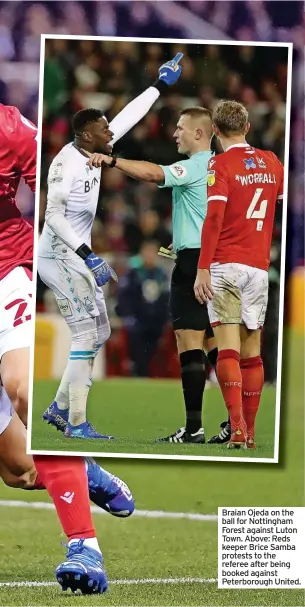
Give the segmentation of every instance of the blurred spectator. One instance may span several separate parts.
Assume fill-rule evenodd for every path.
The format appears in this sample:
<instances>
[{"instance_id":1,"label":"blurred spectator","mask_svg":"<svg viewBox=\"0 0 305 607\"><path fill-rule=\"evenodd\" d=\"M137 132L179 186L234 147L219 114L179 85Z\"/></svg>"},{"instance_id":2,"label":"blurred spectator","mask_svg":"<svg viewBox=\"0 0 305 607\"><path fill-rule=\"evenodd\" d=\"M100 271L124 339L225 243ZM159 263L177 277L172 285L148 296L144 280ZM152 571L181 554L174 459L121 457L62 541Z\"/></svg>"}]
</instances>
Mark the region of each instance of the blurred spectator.
<instances>
[{"instance_id":1,"label":"blurred spectator","mask_svg":"<svg viewBox=\"0 0 305 607\"><path fill-rule=\"evenodd\" d=\"M151 209L146 211L142 211L136 223L128 224L126 226L126 239L130 253L137 253L139 250L144 240L149 239L155 239L159 246L168 246L171 241L171 235L161 224L159 215L155 210Z\"/></svg>"},{"instance_id":2,"label":"blurred spectator","mask_svg":"<svg viewBox=\"0 0 305 607\"><path fill-rule=\"evenodd\" d=\"M133 366L133 374L140 377L149 377L149 367L158 343L162 335L164 327L168 318L168 278L159 263L158 253L158 245L155 241L147 240L142 243L139 256L133 260L133 266L121 280L119 285L117 313L122 319L128 338L129 355Z\"/></svg>"},{"instance_id":3,"label":"blurred spectator","mask_svg":"<svg viewBox=\"0 0 305 607\"><path fill-rule=\"evenodd\" d=\"M11 29L13 20L11 11L10 11L8 6L3 6L5 7L0 8L0 60L12 60L15 54L15 50L13 38Z\"/></svg>"},{"instance_id":4,"label":"blurred spectator","mask_svg":"<svg viewBox=\"0 0 305 607\"><path fill-rule=\"evenodd\" d=\"M225 83L228 72L228 68L226 64L222 59L223 54L221 51L221 47L214 45L208 45L205 50L205 52L202 57L198 52L198 57L196 62L197 74L197 82L203 81L204 84L209 86L213 92L213 97L217 96L222 97L226 92Z\"/></svg>"}]
</instances>

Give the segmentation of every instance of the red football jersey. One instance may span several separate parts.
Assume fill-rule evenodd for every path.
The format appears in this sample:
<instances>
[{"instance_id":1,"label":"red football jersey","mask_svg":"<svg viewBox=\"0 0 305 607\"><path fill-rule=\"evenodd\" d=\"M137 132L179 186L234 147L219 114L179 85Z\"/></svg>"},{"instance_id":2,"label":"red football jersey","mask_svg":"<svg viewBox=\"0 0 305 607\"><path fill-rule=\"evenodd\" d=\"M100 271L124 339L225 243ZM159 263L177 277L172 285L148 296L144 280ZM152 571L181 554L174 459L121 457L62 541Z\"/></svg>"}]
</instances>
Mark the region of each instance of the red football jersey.
<instances>
[{"instance_id":1,"label":"red football jersey","mask_svg":"<svg viewBox=\"0 0 305 607\"><path fill-rule=\"evenodd\" d=\"M229 147L226 152L221 154L210 160L208 168L208 210L207 217L204 223L204 232L202 236L202 255L199 267L207 267L204 251L207 240L213 229L209 222L214 211L213 204L218 203L223 218L217 244L210 262L228 263L235 262L267 270L270 262L270 253L273 229L276 200L283 198L283 167L281 163L273 152L260 150L252 147L247 144L237 144Z\"/></svg>"},{"instance_id":2,"label":"red football jersey","mask_svg":"<svg viewBox=\"0 0 305 607\"><path fill-rule=\"evenodd\" d=\"M16 267L21 266L31 267L33 260L33 229L27 221L22 217L15 200L16 193L22 176L34 193L36 183L37 129L32 123L22 116L17 108L0 104L0 280Z\"/></svg>"}]
</instances>

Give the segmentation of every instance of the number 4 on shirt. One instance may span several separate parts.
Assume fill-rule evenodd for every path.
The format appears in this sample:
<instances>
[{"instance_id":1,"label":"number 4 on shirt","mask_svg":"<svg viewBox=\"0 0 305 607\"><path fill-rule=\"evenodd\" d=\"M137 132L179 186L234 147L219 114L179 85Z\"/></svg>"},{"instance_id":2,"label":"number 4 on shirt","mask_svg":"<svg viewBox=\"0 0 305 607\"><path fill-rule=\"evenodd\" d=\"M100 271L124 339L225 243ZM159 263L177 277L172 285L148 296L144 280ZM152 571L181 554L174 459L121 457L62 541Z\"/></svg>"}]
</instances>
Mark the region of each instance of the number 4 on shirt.
<instances>
[{"instance_id":1,"label":"number 4 on shirt","mask_svg":"<svg viewBox=\"0 0 305 607\"><path fill-rule=\"evenodd\" d=\"M267 208L268 201L266 199L260 201L260 206L257 210L256 207L263 192L263 188L257 188L255 192L251 202L248 208L246 216L247 219L254 219L258 220L256 230L261 231L263 227L263 220L265 219Z\"/></svg>"}]
</instances>

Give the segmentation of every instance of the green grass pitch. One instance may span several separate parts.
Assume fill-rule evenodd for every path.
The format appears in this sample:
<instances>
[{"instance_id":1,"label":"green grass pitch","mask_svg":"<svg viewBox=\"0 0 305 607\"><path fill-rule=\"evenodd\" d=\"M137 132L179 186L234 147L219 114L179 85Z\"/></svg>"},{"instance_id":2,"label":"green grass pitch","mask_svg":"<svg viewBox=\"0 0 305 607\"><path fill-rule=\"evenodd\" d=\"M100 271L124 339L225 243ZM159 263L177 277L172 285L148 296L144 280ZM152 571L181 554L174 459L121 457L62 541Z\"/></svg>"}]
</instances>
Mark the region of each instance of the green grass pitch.
<instances>
[{"instance_id":1,"label":"green grass pitch","mask_svg":"<svg viewBox=\"0 0 305 607\"><path fill-rule=\"evenodd\" d=\"M10 606L44 605L65 607L95 605L138 606L153 605L170 606L183 605L220 606L228 605L295 606L304 605L304 592L300 590L218 590L216 582L160 583L142 583L149 578L160 579L199 578L203 580L214 580L217 575L217 523L213 521L149 517L150 510L207 514L216 514L218 506L238 507L289 506L302 506L304 502L304 373L303 338L295 335L285 348L285 396L282 407L280 464L240 464L216 462L188 462L103 459L103 465L126 480L134 492L137 509L147 511L149 515L141 517L134 516L127 520L119 520L107 515L93 515L110 582L109 593L94 598L78 597L63 594L58 586L17 587L2 585L18 581L54 582L54 569L64 557L65 549L59 544L64 540L54 511L28 508L27 503L49 501L44 491L26 492L7 488L0 483L0 511L1 529L0 552L0 604ZM139 584L111 584L111 580L141 580ZM18 507L5 506L4 500L22 500ZM289 366L287 355L290 349Z\"/></svg>"},{"instance_id":2,"label":"green grass pitch","mask_svg":"<svg viewBox=\"0 0 305 607\"><path fill-rule=\"evenodd\" d=\"M55 397L59 381L37 381L34 387L31 448L36 451L68 451L88 453L115 453L186 456L274 458L275 412L276 388L266 387L263 392L262 402L257 420L256 450L228 450L226 446L161 443L154 442L157 437L168 435L184 424L184 411L183 398L180 381L123 379L94 382L89 398L87 416L97 430L104 434L116 436L114 441L73 439L68 439L60 432L42 420L42 414ZM220 422L226 419L226 411L221 393L219 388L212 388L205 391L203 413L204 426L207 439L218 432Z\"/></svg>"}]
</instances>

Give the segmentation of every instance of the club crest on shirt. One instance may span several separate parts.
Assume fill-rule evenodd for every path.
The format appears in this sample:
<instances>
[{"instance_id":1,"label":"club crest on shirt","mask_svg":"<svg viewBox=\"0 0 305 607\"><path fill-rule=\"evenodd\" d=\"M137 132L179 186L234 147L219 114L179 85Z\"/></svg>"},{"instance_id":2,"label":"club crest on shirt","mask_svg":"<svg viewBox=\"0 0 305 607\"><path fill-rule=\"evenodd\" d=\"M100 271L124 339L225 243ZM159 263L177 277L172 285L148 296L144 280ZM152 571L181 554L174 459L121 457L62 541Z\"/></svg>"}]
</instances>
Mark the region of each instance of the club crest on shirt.
<instances>
[{"instance_id":1,"label":"club crest on shirt","mask_svg":"<svg viewBox=\"0 0 305 607\"><path fill-rule=\"evenodd\" d=\"M184 177L187 173L187 171L185 167L183 165L179 164L175 164L175 165L170 166L170 170L172 174L176 177L180 178Z\"/></svg>"},{"instance_id":2,"label":"club crest on shirt","mask_svg":"<svg viewBox=\"0 0 305 607\"><path fill-rule=\"evenodd\" d=\"M84 305L88 313L95 311L94 310L94 306L92 302L88 296L87 295L84 299Z\"/></svg>"},{"instance_id":3,"label":"club crest on shirt","mask_svg":"<svg viewBox=\"0 0 305 607\"><path fill-rule=\"evenodd\" d=\"M215 175L215 170L209 170L207 173L207 180L208 186L213 186L215 183L216 178Z\"/></svg>"}]
</instances>

